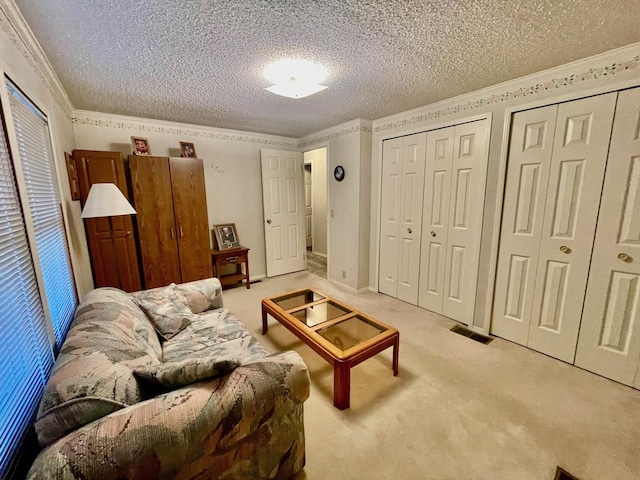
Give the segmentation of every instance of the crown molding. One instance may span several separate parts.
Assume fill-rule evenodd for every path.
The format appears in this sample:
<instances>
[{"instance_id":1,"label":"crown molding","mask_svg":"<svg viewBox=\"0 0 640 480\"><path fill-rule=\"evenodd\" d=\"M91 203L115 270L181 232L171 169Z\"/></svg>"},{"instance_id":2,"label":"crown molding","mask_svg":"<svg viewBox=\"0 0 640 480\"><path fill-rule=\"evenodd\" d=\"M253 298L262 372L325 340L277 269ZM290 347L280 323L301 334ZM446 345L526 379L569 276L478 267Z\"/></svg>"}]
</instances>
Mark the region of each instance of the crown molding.
<instances>
[{"instance_id":1,"label":"crown molding","mask_svg":"<svg viewBox=\"0 0 640 480\"><path fill-rule=\"evenodd\" d=\"M298 141L298 148L302 149L320 143L325 143L332 139L358 132L372 132L372 121L364 119L355 119L333 127L302 137Z\"/></svg>"},{"instance_id":2,"label":"crown molding","mask_svg":"<svg viewBox=\"0 0 640 480\"><path fill-rule=\"evenodd\" d=\"M534 98L549 91L561 91L594 81L628 72L637 71L640 67L640 42L624 47L509 81L421 107L378 119L373 122L373 131L377 133L452 115L466 111L471 111L497 104L510 102L528 97Z\"/></svg>"},{"instance_id":3,"label":"crown molding","mask_svg":"<svg viewBox=\"0 0 640 480\"><path fill-rule=\"evenodd\" d=\"M144 133L158 133L179 136L189 138L203 138L253 143L273 147L298 148L298 141L294 138L211 127L135 117L82 110L74 110L71 118L72 124L100 128L108 128L134 131Z\"/></svg>"},{"instance_id":4,"label":"crown molding","mask_svg":"<svg viewBox=\"0 0 640 480\"><path fill-rule=\"evenodd\" d=\"M18 50L51 92L53 97L62 108L70 114L73 110L73 105L67 93L28 24L13 0L0 0L0 27L10 38Z\"/></svg>"}]
</instances>

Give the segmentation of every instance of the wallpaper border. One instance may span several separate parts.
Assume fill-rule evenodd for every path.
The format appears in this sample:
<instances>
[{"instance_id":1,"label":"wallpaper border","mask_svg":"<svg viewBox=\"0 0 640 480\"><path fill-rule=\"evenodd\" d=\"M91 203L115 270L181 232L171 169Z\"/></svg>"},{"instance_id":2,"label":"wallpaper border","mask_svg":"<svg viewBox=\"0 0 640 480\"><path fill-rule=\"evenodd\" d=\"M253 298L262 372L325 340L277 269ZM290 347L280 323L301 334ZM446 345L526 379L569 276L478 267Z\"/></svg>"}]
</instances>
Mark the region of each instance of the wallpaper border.
<instances>
[{"instance_id":1,"label":"wallpaper border","mask_svg":"<svg viewBox=\"0 0 640 480\"><path fill-rule=\"evenodd\" d=\"M97 119L86 114L82 115L77 114L73 114L71 120L73 125L81 125L100 128L109 128L125 130L130 130L143 133L157 133L182 136L182 137L224 140L253 143L276 147L298 148L298 143L295 139L289 140L264 137L233 131L226 132L217 130L213 130L213 127L200 126L176 126L162 125L147 123L142 120L127 120ZM212 127L212 131L207 129ZM101 114L109 116L108 114Z\"/></svg>"},{"instance_id":2,"label":"wallpaper border","mask_svg":"<svg viewBox=\"0 0 640 480\"><path fill-rule=\"evenodd\" d=\"M477 99L459 103L451 106L438 108L424 113L407 114L406 118L387 121L382 120L380 124L374 126L373 131L377 133L448 116L462 112L474 110L493 105L508 102L520 98L534 96L550 90L559 90L577 85L581 83L615 75L620 72L638 69L640 65L640 55L636 55L627 61L615 61L604 66L587 68L578 73L556 77L543 82L537 81L521 87L483 96ZM424 110L429 109L428 105L414 110ZM499 86L490 89L500 90ZM446 99L442 103L451 101ZM404 115L400 113L396 117ZM474 95L470 93L465 96ZM526 78L522 80L526 82Z\"/></svg>"}]
</instances>

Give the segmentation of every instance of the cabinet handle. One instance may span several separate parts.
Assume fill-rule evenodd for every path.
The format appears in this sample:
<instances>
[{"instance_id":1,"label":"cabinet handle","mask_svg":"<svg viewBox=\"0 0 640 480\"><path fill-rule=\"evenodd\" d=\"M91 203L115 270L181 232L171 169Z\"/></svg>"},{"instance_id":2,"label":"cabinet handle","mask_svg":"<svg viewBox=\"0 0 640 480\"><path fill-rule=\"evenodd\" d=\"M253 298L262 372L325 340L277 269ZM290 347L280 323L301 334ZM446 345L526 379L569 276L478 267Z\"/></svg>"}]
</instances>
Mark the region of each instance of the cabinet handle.
<instances>
[{"instance_id":1,"label":"cabinet handle","mask_svg":"<svg viewBox=\"0 0 640 480\"><path fill-rule=\"evenodd\" d=\"M236 256L234 257L227 257L227 261L231 263L235 263L238 259L238 257Z\"/></svg>"},{"instance_id":2,"label":"cabinet handle","mask_svg":"<svg viewBox=\"0 0 640 480\"><path fill-rule=\"evenodd\" d=\"M180 227L180 238L183 238L184 236L183 229L184 228Z\"/></svg>"},{"instance_id":3,"label":"cabinet handle","mask_svg":"<svg viewBox=\"0 0 640 480\"><path fill-rule=\"evenodd\" d=\"M568 247L563 245L563 246L560 247L560 251L566 254L567 254L571 253L571 249Z\"/></svg>"},{"instance_id":4,"label":"cabinet handle","mask_svg":"<svg viewBox=\"0 0 640 480\"><path fill-rule=\"evenodd\" d=\"M174 229L172 228L170 228L170 233L171 239L174 239L175 237Z\"/></svg>"},{"instance_id":5,"label":"cabinet handle","mask_svg":"<svg viewBox=\"0 0 640 480\"><path fill-rule=\"evenodd\" d=\"M632 257L624 253L619 253L617 257L621 260L625 262L630 262L632 261Z\"/></svg>"}]
</instances>

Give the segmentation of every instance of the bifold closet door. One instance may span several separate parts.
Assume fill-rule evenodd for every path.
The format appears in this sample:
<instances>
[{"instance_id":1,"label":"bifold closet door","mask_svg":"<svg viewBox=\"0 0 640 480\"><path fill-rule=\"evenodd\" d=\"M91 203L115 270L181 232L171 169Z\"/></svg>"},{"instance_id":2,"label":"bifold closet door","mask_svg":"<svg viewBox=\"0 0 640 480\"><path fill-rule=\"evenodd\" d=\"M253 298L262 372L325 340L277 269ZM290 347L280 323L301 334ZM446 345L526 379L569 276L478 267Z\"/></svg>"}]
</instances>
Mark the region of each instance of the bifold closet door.
<instances>
[{"instance_id":1,"label":"bifold closet door","mask_svg":"<svg viewBox=\"0 0 640 480\"><path fill-rule=\"evenodd\" d=\"M640 88L620 92L614 124L595 241L575 364L581 367L628 385L640 388L640 289Z\"/></svg>"},{"instance_id":2,"label":"bifold closet door","mask_svg":"<svg viewBox=\"0 0 640 480\"><path fill-rule=\"evenodd\" d=\"M488 120L483 120L428 132L423 212L423 221L419 292L419 306L444 315L466 324L472 323L475 299L488 153L487 146L487 136Z\"/></svg>"},{"instance_id":3,"label":"bifold closet door","mask_svg":"<svg viewBox=\"0 0 640 480\"><path fill-rule=\"evenodd\" d=\"M379 281L379 291L412 304L417 305L420 256L420 244L426 141L426 132L383 141L383 159L381 205L380 260Z\"/></svg>"},{"instance_id":4,"label":"bifold closet door","mask_svg":"<svg viewBox=\"0 0 640 480\"><path fill-rule=\"evenodd\" d=\"M512 131L496 284L492 333L525 345L556 358L573 363L591 255L616 99L616 93L560 104L554 117L555 106L515 114Z\"/></svg>"}]
</instances>

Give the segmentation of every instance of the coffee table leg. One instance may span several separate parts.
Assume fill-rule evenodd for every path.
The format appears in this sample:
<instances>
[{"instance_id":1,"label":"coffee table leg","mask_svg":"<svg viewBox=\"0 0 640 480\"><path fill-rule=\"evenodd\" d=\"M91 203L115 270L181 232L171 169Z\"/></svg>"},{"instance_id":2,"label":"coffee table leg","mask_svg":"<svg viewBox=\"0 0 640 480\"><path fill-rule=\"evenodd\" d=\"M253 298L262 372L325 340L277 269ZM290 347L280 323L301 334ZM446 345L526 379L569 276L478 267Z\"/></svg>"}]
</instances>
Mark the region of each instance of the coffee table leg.
<instances>
[{"instance_id":1,"label":"coffee table leg","mask_svg":"<svg viewBox=\"0 0 640 480\"><path fill-rule=\"evenodd\" d=\"M267 313L263 305L262 310L262 334L264 335L266 334L268 329L267 322Z\"/></svg>"},{"instance_id":2,"label":"coffee table leg","mask_svg":"<svg viewBox=\"0 0 640 480\"><path fill-rule=\"evenodd\" d=\"M349 408L350 404L350 365L346 362L336 362L334 365L334 406L341 410Z\"/></svg>"},{"instance_id":3,"label":"coffee table leg","mask_svg":"<svg viewBox=\"0 0 640 480\"><path fill-rule=\"evenodd\" d=\"M397 376L399 372L399 335L398 335L394 344L393 351L393 368L394 376Z\"/></svg>"}]
</instances>

